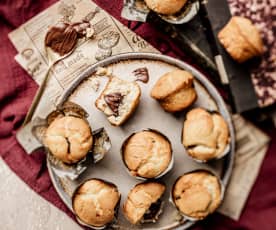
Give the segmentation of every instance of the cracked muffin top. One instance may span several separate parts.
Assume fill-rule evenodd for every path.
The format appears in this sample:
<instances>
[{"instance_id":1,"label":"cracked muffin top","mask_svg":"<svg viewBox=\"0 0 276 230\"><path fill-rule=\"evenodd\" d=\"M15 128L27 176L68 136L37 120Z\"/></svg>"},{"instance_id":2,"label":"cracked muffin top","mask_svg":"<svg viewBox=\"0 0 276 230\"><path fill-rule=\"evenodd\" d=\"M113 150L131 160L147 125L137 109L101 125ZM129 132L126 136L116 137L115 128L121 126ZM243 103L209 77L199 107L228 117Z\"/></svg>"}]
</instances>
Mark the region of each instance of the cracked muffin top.
<instances>
[{"instance_id":1,"label":"cracked muffin top","mask_svg":"<svg viewBox=\"0 0 276 230\"><path fill-rule=\"evenodd\" d=\"M84 183L78 188L74 194L73 201L73 208L78 218L85 223L92 226L99 227L104 226L109 223L113 221L116 213L116 208L120 200L120 194L116 186L108 182L98 179L90 179Z\"/></svg>"},{"instance_id":2,"label":"cracked muffin top","mask_svg":"<svg viewBox=\"0 0 276 230\"><path fill-rule=\"evenodd\" d=\"M171 145L169 141L165 137L158 133L153 131L141 131L136 133L129 138L125 144L123 148L123 155L124 161L130 172L134 176L138 176L146 178L154 178L163 173L167 169L172 158L172 154Z\"/></svg>"},{"instance_id":3,"label":"cracked muffin top","mask_svg":"<svg viewBox=\"0 0 276 230\"><path fill-rule=\"evenodd\" d=\"M211 113L201 108L195 108L188 112L186 116L186 120L184 121L183 134L183 138L182 142L186 149L188 154L197 160L206 161L216 158L224 154L229 144L229 131L227 123L221 115L215 112Z\"/></svg>"},{"instance_id":4,"label":"cracked muffin top","mask_svg":"<svg viewBox=\"0 0 276 230\"><path fill-rule=\"evenodd\" d=\"M222 192L220 183L217 177L206 171L201 170L189 173L182 176L177 180L173 188L172 195L174 203L181 213L189 217L197 219L203 219L209 214L213 213L217 209L221 202L222 198L221 194Z\"/></svg>"},{"instance_id":5,"label":"cracked muffin top","mask_svg":"<svg viewBox=\"0 0 276 230\"><path fill-rule=\"evenodd\" d=\"M71 164L79 161L85 157L91 148L93 143L93 138L89 124L84 120L84 119L72 116L65 116L63 117L59 117L54 120L49 126L46 131L44 142L46 146L55 157L65 163Z\"/></svg>"}]
</instances>

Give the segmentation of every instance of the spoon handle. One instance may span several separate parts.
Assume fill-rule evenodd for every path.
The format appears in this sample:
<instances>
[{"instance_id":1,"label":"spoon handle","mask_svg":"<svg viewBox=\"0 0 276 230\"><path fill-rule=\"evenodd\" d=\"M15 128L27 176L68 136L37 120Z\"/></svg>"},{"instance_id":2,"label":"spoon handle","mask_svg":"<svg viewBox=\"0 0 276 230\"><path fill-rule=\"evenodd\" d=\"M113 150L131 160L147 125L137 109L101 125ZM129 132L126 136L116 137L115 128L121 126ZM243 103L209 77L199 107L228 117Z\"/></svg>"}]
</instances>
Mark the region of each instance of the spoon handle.
<instances>
[{"instance_id":1,"label":"spoon handle","mask_svg":"<svg viewBox=\"0 0 276 230\"><path fill-rule=\"evenodd\" d=\"M47 82L50 75L51 74L49 74L51 70L55 63L52 63L52 64L48 66L47 72L46 72L42 82L39 87L34 98L27 114L24 120L23 125L24 126L31 120L39 102L42 95L46 87Z\"/></svg>"}]
</instances>

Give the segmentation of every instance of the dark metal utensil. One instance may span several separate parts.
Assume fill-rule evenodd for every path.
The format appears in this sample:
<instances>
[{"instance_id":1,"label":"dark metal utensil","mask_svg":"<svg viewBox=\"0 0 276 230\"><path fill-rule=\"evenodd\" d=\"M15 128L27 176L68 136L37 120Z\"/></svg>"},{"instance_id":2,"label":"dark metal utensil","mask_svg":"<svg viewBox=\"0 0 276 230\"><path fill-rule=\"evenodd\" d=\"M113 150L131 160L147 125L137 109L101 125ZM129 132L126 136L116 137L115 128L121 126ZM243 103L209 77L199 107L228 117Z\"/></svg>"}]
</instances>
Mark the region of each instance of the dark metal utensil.
<instances>
[{"instance_id":1,"label":"dark metal utensil","mask_svg":"<svg viewBox=\"0 0 276 230\"><path fill-rule=\"evenodd\" d=\"M228 22L231 17L231 15L228 4L226 0L211 0L207 1L201 1L201 15L203 24L206 29L207 33L207 38L209 41L210 46L213 53L215 62L218 68L219 75L221 76L221 82L225 85L229 85L230 90L232 95L236 111L239 113L258 108L257 98L248 68L245 65L236 63L224 49L220 44L217 37L218 33L224 25Z\"/></svg>"}]
</instances>

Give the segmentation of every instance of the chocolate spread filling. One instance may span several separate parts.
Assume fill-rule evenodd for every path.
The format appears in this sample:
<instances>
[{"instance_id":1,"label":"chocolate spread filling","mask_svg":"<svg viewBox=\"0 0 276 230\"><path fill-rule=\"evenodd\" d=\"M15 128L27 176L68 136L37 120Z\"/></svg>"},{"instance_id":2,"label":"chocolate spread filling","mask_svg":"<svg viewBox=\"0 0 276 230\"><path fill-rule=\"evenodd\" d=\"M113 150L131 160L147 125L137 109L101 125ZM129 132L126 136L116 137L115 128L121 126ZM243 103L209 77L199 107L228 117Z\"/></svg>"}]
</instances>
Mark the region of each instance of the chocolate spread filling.
<instances>
[{"instance_id":1,"label":"chocolate spread filling","mask_svg":"<svg viewBox=\"0 0 276 230\"><path fill-rule=\"evenodd\" d=\"M194 148L198 145L190 145L185 147L188 149L189 150Z\"/></svg>"},{"instance_id":2,"label":"chocolate spread filling","mask_svg":"<svg viewBox=\"0 0 276 230\"><path fill-rule=\"evenodd\" d=\"M87 29L91 27L90 23L86 21L82 21L84 22L70 23L61 22L54 26L49 29L46 35L45 40L45 46L46 46L50 47L53 51L61 55L62 56L68 53L73 50L76 45L78 38L80 38L86 36Z\"/></svg>"},{"instance_id":3,"label":"chocolate spread filling","mask_svg":"<svg viewBox=\"0 0 276 230\"><path fill-rule=\"evenodd\" d=\"M65 139L67 143L67 154L68 154L72 153L70 152L71 148L71 144L68 138L66 136Z\"/></svg>"},{"instance_id":4,"label":"chocolate spread filling","mask_svg":"<svg viewBox=\"0 0 276 230\"><path fill-rule=\"evenodd\" d=\"M116 93L112 93L104 95L104 99L107 104L114 114L116 116L118 116L119 108L121 101L122 103L123 95L122 97L121 93L117 92Z\"/></svg>"},{"instance_id":5,"label":"chocolate spread filling","mask_svg":"<svg viewBox=\"0 0 276 230\"><path fill-rule=\"evenodd\" d=\"M141 68L139 68L133 71L133 72L136 77L136 81L140 81L144 83L147 83L149 80L149 76L148 69L145 67Z\"/></svg>"},{"instance_id":6,"label":"chocolate spread filling","mask_svg":"<svg viewBox=\"0 0 276 230\"><path fill-rule=\"evenodd\" d=\"M144 215L143 218L142 222L153 222L158 219L159 214L160 216L161 210L160 210L162 207L162 203L161 199L158 199L155 203L151 204L150 208L147 211Z\"/></svg>"}]
</instances>

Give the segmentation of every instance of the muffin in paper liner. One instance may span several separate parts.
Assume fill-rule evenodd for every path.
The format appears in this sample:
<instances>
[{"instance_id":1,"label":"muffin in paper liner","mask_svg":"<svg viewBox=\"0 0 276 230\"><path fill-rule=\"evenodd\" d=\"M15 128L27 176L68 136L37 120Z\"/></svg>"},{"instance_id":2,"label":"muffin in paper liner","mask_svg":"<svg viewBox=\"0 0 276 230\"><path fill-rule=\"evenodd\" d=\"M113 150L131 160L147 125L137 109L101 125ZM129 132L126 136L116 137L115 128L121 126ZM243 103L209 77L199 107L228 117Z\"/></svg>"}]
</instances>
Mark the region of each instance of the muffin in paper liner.
<instances>
[{"instance_id":1,"label":"muffin in paper liner","mask_svg":"<svg viewBox=\"0 0 276 230\"><path fill-rule=\"evenodd\" d=\"M67 102L62 105L58 106L58 108L50 113L45 119L39 119L34 126L32 130L35 137L43 144L47 151L47 159L56 174L61 177L67 177L73 180L75 179L89 167L96 163L104 158L105 154L110 150L111 146L111 142L107 133L104 128L97 129L92 132L91 128L87 120L88 114L83 108L76 104L71 102ZM85 154L85 156L75 162L69 163L65 162L58 158L52 153L48 147L45 142L45 138L47 129L57 118L61 119L65 117L69 117L73 119L82 119L82 124L87 124L90 130L91 134L92 143L91 145Z\"/></svg>"},{"instance_id":2,"label":"muffin in paper liner","mask_svg":"<svg viewBox=\"0 0 276 230\"><path fill-rule=\"evenodd\" d=\"M201 220L205 218L209 215L216 211L221 204L223 200L224 195L225 187L222 181L215 173L210 170L204 169L198 169L191 171L187 172L177 178L171 189L171 192L169 200L174 206L178 211L181 216L185 219L191 221L196 221ZM183 212L184 208L187 213L189 209L190 214ZM181 199L181 204L176 200ZM177 193L181 190L181 194ZM179 195L176 197L176 193ZM177 192L175 190L179 190Z\"/></svg>"},{"instance_id":3,"label":"muffin in paper liner","mask_svg":"<svg viewBox=\"0 0 276 230\"><path fill-rule=\"evenodd\" d=\"M188 0L179 12L170 15L160 14L159 15L162 19L170 23L175 24L181 24L186 23L193 19L197 14L199 10L200 6L200 5L199 1L195 0Z\"/></svg>"},{"instance_id":4,"label":"muffin in paper liner","mask_svg":"<svg viewBox=\"0 0 276 230\"><path fill-rule=\"evenodd\" d=\"M186 23L193 19L197 14L199 10L200 6L200 4L198 0L187 0L181 9L179 10L180 5L177 10L175 7L170 7L171 9L169 13L168 8L167 6L163 7L163 5L161 11L157 9L154 11L159 11L160 12L156 12L160 18L161 17L164 21L174 24L181 24ZM125 0L122 12L122 16L127 19L129 20L140 21L146 21L146 19L149 13L151 7L153 11L155 7L155 1L151 4L149 0L148 1L148 5L152 5L149 8L144 0ZM169 0L166 4L170 4Z\"/></svg>"},{"instance_id":5,"label":"muffin in paper liner","mask_svg":"<svg viewBox=\"0 0 276 230\"><path fill-rule=\"evenodd\" d=\"M84 181L77 186L73 193L72 198L72 204L73 212L75 216L77 221L82 225L91 228L99 230L108 228L108 227L112 228L112 225L116 224L117 220L121 197L121 195L116 185L108 181L102 179L96 178L91 178ZM112 199L108 201L108 196ZM89 224L87 220L91 221Z\"/></svg>"},{"instance_id":6,"label":"muffin in paper liner","mask_svg":"<svg viewBox=\"0 0 276 230\"><path fill-rule=\"evenodd\" d=\"M172 148L170 140L163 134L156 130L148 128L149 129L144 129L133 133L128 137L126 139L123 143L121 149L121 157L123 162L126 167L128 173L132 176L138 179L143 180L152 179L156 179L160 178L169 172L173 168L174 160ZM140 137L144 133L149 133L153 134L153 136L142 138L137 139L140 143L134 145L135 148L141 148L139 153L145 152L145 148L155 148L154 145L158 139L163 142L162 147L164 148L160 148L163 152L165 148L167 151L166 156L163 157L163 161L162 166L163 170L158 169L156 174L155 166L158 165L153 162L147 162L149 159L146 161L145 165L141 164L138 162L133 162L134 167L136 165L136 169L131 169L126 159L126 154L127 146L130 140L138 134ZM133 153L138 152L133 150L131 154L131 158L139 161L136 156L133 155ZM157 157L159 163L162 162L160 156L155 156L157 162ZM141 175L141 171L144 171L143 175ZM147 157L143 154L144 155L139 157ZM145 160L139 159L143 162ZM150 140L153 143L149 143ZM148 154L149 150L148 152L145 154Z\"/></svg>"},{"instance_id":7,"label":"muffin in paper liner","mask_svg":"<svg viewBox=\"0 0 276 230\"><path fill-rule=\"evenodd\" d=\"M197 162L200 163L205 163L213 160L217 160L222 158L230 152L231 146L230 131L228 126L222 115L217 111L212 111L208 110L198 107L199 108L194 108L189 111L188 112L183 123L182 133L181 137L181 141L187 153L187 155ZM190 137L192 132L194 133L193 142L195 142L195 137L201 141L205 138L205 133L203 136L202 132L207 129L211 129L211 126L215 126L214 121L211 118L211 124L207 121L215 114L219 119L220 123L224 128L223 138L220 138L222 143L226 142L223 150L219 154L213 153L217 151L219 139L217 136L214 138L209 137L213 143L213 138L216 142L215 150L211 153L207 153L206 155L202 153L198 154L191 152L191 149L202 146L199 144L187 145L187 134L184 138L184 131L188 132ZM185 123L187 126L187 115L192 112L194 115L195 111L199 117L194 116L193 118L190 114L189 122L190 126L185 128ZM208 147L203 146L199 152L202 152L207 149L209 150ZM206 125L199 124L200 118ZM194 127L190 127L192 122ZM209 116L206 119L206 115ZM222 133L221 131L217 133Z\"/></svg>"}]
</instances>

